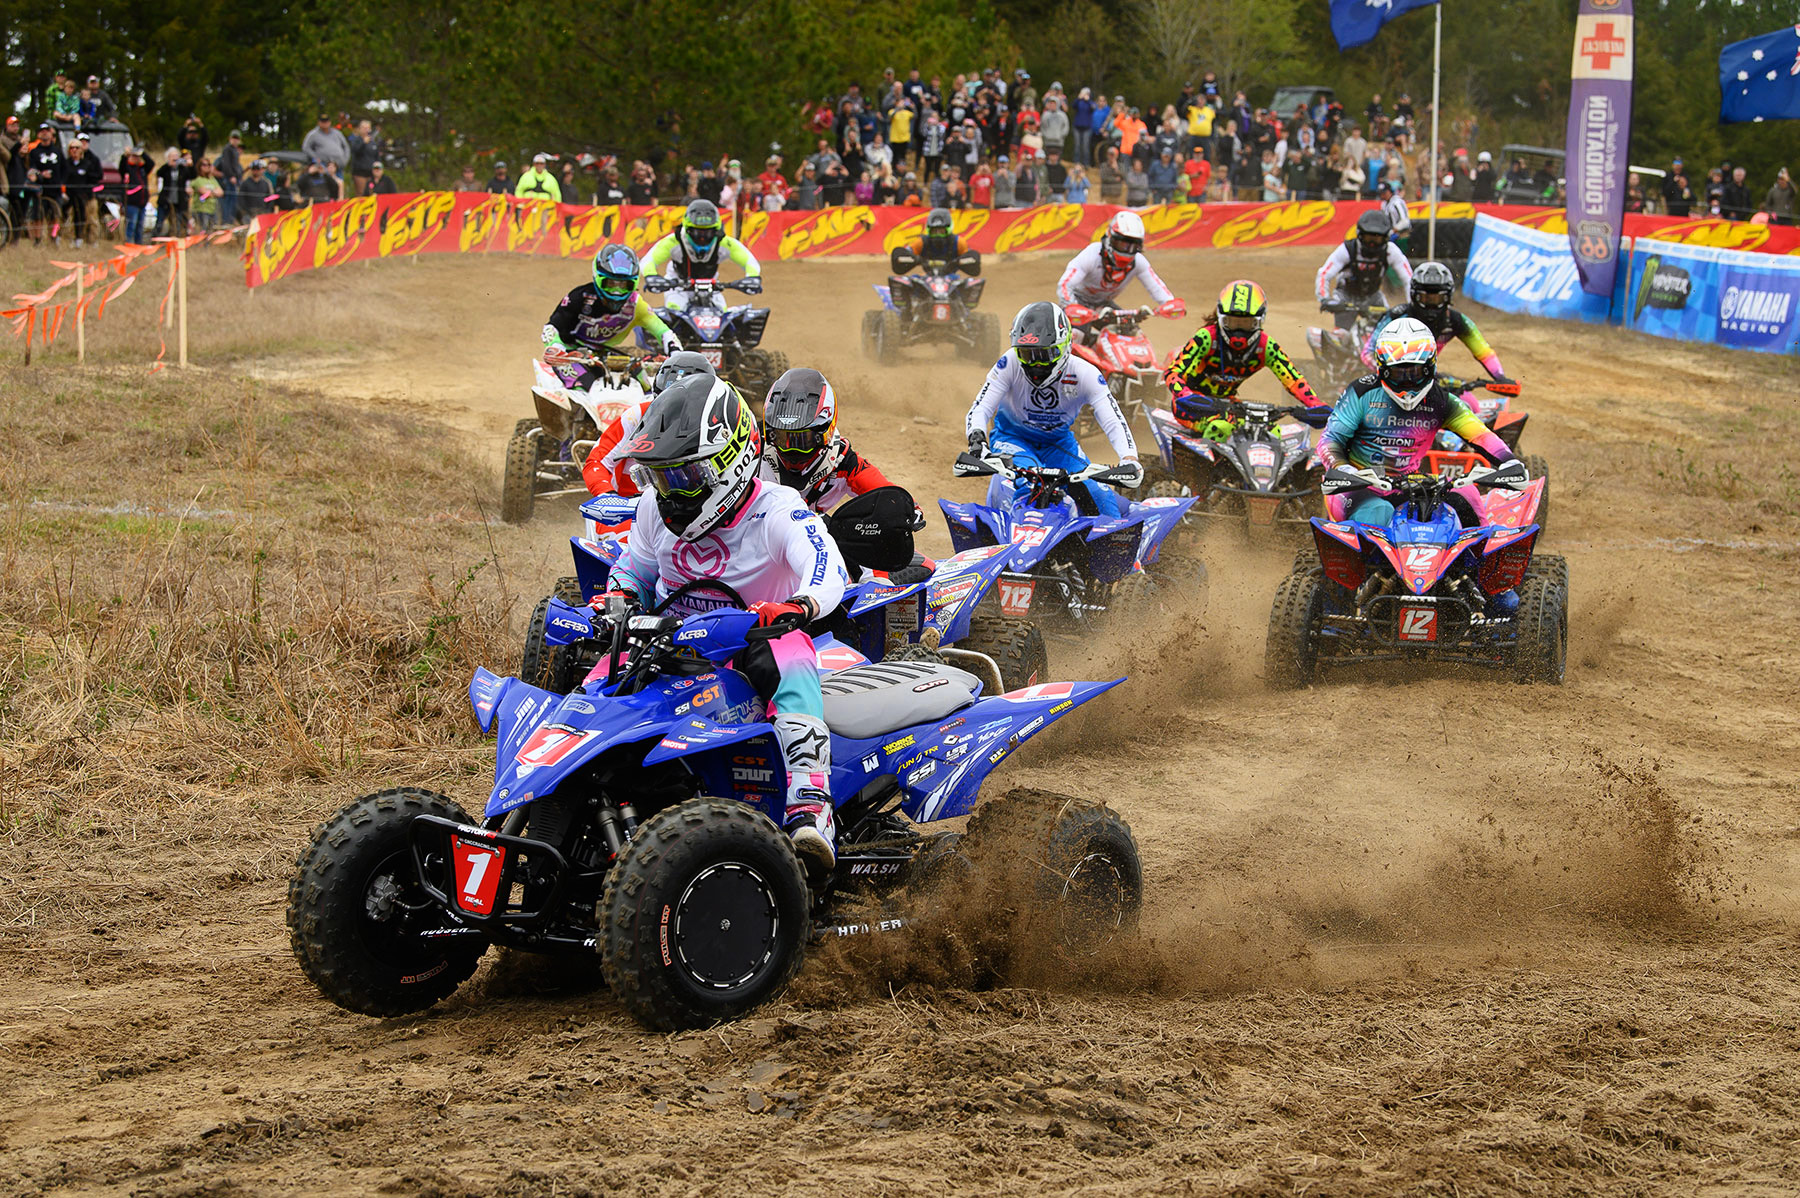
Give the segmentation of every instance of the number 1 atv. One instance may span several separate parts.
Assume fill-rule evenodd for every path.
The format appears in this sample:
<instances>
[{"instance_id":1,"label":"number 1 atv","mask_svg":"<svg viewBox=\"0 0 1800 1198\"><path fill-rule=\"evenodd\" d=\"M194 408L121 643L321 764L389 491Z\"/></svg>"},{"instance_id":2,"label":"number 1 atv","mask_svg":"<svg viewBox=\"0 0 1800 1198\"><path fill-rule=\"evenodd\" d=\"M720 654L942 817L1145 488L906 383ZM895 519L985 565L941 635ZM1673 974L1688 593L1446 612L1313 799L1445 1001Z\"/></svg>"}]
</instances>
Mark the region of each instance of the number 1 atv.
<instances>
[{"instance_id":1,"label":"number 1 atv","mask_svg":"<svg viewBox=\"0 0 1800 1198\"><path fill-rule=\"evenodd\" d=\"M740 1016L777 995L800 968L808 946L828 936L901 931L936 897L1024 908L1028 943L1079 957L1131 930L1142 902L1142 867L1128 826L1100 802L1016 792L980 808L960 837L942 823L970 812L991 769L1050 722L1123 681L1049 683L986 698L976 677L940 662L886 662L842 670L823 680L839 838L835 871L810 880L779 823L785 807L781 758L763 700L729 662L753 639L775 635L746 611L720 607L682 620L663 611L706 589L741 608L742 598L717 581L697 580L675 590L661 608L612 620L609 674L565 697L478 669L469 691L479 724L500 739L493 787L478 821L444 795L407 787L362 797L320 827L299 860L289 891L288 923L298 964L325 996L345 1009L381 1017L423 1010L457 990L490 945L598 958L606 983L629 1012L653 1030L697 1027ZM1003 873L1024 883L989 893L977 881ZM585 622L585 614L559 603L558 618Z\"/></svg>"}]
</instances>

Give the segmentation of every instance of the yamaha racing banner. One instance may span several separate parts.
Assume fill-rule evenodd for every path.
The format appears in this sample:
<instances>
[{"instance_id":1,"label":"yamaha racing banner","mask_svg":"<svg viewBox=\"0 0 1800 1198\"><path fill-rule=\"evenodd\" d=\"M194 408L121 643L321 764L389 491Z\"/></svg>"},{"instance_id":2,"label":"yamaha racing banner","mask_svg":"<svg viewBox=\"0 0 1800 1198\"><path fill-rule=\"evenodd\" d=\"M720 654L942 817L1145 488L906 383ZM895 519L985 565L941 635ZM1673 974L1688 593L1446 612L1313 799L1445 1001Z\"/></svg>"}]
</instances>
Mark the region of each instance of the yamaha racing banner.
<instances>
[{"instance_id":1,"label":"yamaha racing banner","mask_svg":"<svg viewBox=\"0 0 1800 1198\"><path fill-rule=\"evenodd\" d=\"M1610 296L1614 288L1627 180L1633 61L1633 20L1631 0L1581 0L1576 23L1570 104L1566 135L1566 208L1569 240L1577 261L1583 287L1591 295Z\"/></svg>"},{"instance_id":2,"label":"yamaha racing banner","mask_svg":"<svg viewBox=\"0 0 1800 1198\"><path fill-rule=\"evenodd\" d=\"M247 285L254 287L294 274L349 262L432 253L513 253L574 259L589 258L607 242L621 242L640 255L680 224L683 206L588 207L484 193L428 192L372 196L255 217L245 244ZM1146 225L1146 245L1153 249L1244 249L1289 246L1331 246L1343 241L1373 202L1284 201L1267 203L1166 204L1138 209ZM750 212L727 218L727 227L762 261L845 255L886 256L897 245L919 237L927 211L921 208L848 206L814 211ZM1025 209L958 209L952 217L965 246L989 256L1033 252L1073 253L1099 237L1117 206L1051 204ZM1627 235L1772 253L1800 252L1800 228L1699 217L1692 219L1632 214L1623 221ZM1561 236L1569 230L1562 209L1442 203L1439 220L1484 217ZM1415 222L1426 220L1427 204L1409 205Z\"/></svg>"},{"instance_id":3,"label":"yamaha racing banner","mask_svg":"<svg viewBox=\"0 0 1800 1198\"><path fill-rule=\"evenodd\" d=\"M1504 311L1602 324L1609 319L1611 296L1595 296L1584 291L1577 261L1565 237L1478 214L1463 286L1464 294L1476 301Z\"/></svg>"},{"instance_id":4,"label":"yamaha racing banner","mask_svg":"<svg viewBox=\"0 0 1800 1198\"><path fill-rule=\"evenodd\" d=\"M1639 331L1673 339L1708 342L1766 352L1792 353L1800 349L1800 259L1641 239L1632 245L1623 323Z\"/></svg>"}]
</instances>

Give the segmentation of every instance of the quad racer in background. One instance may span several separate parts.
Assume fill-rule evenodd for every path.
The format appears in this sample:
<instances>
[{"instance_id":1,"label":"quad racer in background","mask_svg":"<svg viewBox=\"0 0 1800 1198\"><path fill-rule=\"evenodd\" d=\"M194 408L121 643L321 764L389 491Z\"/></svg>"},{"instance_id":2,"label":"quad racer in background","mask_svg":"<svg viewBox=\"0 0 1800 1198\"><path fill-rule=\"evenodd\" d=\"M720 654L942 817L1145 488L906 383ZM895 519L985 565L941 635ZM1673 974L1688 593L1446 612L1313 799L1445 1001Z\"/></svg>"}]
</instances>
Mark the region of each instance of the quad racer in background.
<instances>
[{"instance_id":1,"label":"quad racer in background","mask_svg":"<svg viewBox=\"0 0 1800 1198\"><path fill-rule=\"evenodd\" d=\"M761 291L761 269L757 259L741 241L723 232L719 211L712 201L696 199L688 203L679 229L659 239L644 260L644 274L661 274L680 283L716 279L725 259L735 263L743 270L742 291L753 296ZM687 291L679 286L666 291L665 306L676 309L686 308L689 297Z\"/></svg>"},{"instance_id":2,"label":"quad racer in background","mask_svg":"<svg viewBox=\"0 0 1800 1198\"><path fill-rule=\"evenodd\" d=\"M760 478L797 490L811 510L825 515L848 498L893 485L873 463L857 454L838 427L836 393L820 371L795 367L785 372L774 384L765 403L762 428L765 447Z\"/></svg>"},{"instance_id":3,"label":"quad racer in background","mask_svg":"<svg viewBox=\"0 0 1800 1198\"><path fill-rule=\"evenodd\" d=\"M787 777L785 828L801 858L817 869L829 870L835 862L835 823L829 785L830 747L814 646L802 626L839 606L848 578L845 562L822 521L793 489L760 480L761 438L751 409L731 384L700 374L673 383L647 410L630 445L630 454L652 487L639 500L630 539L610 578L613 590L594 598L595 607L624 610L639 599L658 603L684 584L707 578L731 586L759 616L759 625L790 630L775 640L751 643L731 664L745 674L770 710ZM730 603L700 591L674 614L689 614Z\"/></svg>"},{"instance_id":4,"label":"quad racer in background","mask_svg":"<svg viewBox=\"0 0 1800 1198\"><path fill-rule=\"evenodd\" d=\"M1086 342L1091 342L1096 332L1087 326L1105 309L1114 306L1117 298L1133 279L1142 284L1156 305L1154 315L1173 317L1185 316L1185 306L1159 277L1142 251L1145 229L1141 216L1129 210L1115 213L1102 237L1077 253L1065 269L1057 284L1057 300L1064 308L1070 323Z\"/></svg>"},{"instance_id":5,"label":"quad racer in background","mask_svg":"<svg viewBox=\"0 0 1800 1198\"><path fill-rule=\"evenodd\" d=\"M1240 279L1225 285L1213 314L1176 356L1163 378L1172 395L1173 417L1188 429L1205 434L1208 422L1219 420L1243 382L1265 367L1298 402L1309 407L1324 406L1290 358L1264 330L1268 304L1263 290L1252 281Z\"/></svg>"},{"instance_id":6,"label":"quad racer in background","mask_svg":"<svg viewBox=\"0 0 1800 1198\"><path fill-rule=\"evenodd\" d=\"M1090 465L1072 429L1077 417L1091 407L1099 426L1118 455L1121 468L1129 467L1134 476L1120 485L1136 488L1143 476L1135 440L1116 401L1096 366L1070 354L1074 334L1067 316L1058 305L1041 300L1022 307L1012 324L1010 349L992 367L965 419L969 451L978 456L987 451L992 426L992 452L1011 456L1017 466L1042 466L1078 472ZM1082 483L1099 513L1120 516L1125 510L1122 498L1093 481ZM990 487L989 506L1021 502L1027 483L1007 484L997 475Z\"/></svg>"},{"instance_id":7,"label":"quad racer in background","mask_svg":"<svg viewBox=\"0 0 1800 1198\"><path fill-rule=\"evenodd\" d=\"M1376 371L1347 387L1319 440L1317 451L1326 471L1323 486L1331 519L1384 526L1395 516L1387 480L1418 472L1440 429L1451 431L1498 471L1488 479L1491 485L1522 486L1528 478L1524 465L1466 404L1440 387L1436 372L1437 348L1433 332L1418 320L1402 317L1390 322L1377 336L1375 348ZM1468 527L1480 522L1466 498L1449 502Z\"/></svg>"},{"instance_id":8,"label":"quad racer in background","mask_svg":"<svg viewBox=\"0 0 1800 1198\"><path fill-rule=\"evenodd\" d=\"M541 330L546 359L566 388L583 391L599 372L594 365L553 361L557 356L581 351L600 352L610 348L622 348L639 327L659 343L664 354L680 350L680 342L635 289L640 272L637 257L625 245L613 243L604 246L594 255L592 280L573 288L560 301ZM637 381L648 388L650 380L639 369Z\"/></svg>"},{"instance_id":9,"label":"quad racer in background","mask_svg":"<svg viewBox=\"0 0 1800 1198\"><path fill-rule=\"evenodd\" d=\"M1336 328L1353 328L1357 314L1350 305L1386 304L1390 288L1403 295L1412 280L1413 271L1403 252L1390 240L1391 222L1385 213L1375 210L1361 214L1353 236L1335 248L1320 268L1315 281L1315 294L1322 306L1337 300L1350 301L1349 305L1337 305Z\"/></svg>"},{"instance_id":10,"label":"quad racer in background","mask_svg":"<svg viewBox=\"0 0 1800 1198\"><path fill-rule=\"evenodd\" d=\"M1513 382L1505 375L1498 356L1470 318L1452 305L1455 284L1453 272L1441 262L1428 261L1421 264L1410 280L1408 303L1390 308L1376 324L1362 350L1362 360L1372 369L1376 368L1378 341L1387 328L1401 320L1410 319L1422 323L1433 336L1435 349L1438 354L1454 339L1459 340L1495 381L1505 383Z\"/></svg>"}]
</instances>

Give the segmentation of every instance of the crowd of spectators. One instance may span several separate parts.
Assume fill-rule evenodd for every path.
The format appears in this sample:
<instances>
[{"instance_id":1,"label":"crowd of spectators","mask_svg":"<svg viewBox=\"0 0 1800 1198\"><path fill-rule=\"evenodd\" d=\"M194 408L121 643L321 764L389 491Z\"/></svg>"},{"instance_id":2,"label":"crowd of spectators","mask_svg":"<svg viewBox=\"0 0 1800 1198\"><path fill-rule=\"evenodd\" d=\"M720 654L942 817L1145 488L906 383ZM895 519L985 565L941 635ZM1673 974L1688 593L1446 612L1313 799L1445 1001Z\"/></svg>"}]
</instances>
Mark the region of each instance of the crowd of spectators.
<instances>
[{"instance_id":1,"label":"crowd of spectators","mask_svg":"<svg viewBox=\"0 0 1800 1198\"><path fill-rule=\"evenodd\" d=\"M1037 88L1028 71L990 68L950 78L889 70L868 94L857 84L802 108L803 136L812 149L790 163L777 145L754 174L735 156L689 164L538 154L516 178L497 160L485 182L465 166L455 188L607 206L703 197L737 213L854 205L1020 209L1041 203L1192 204L1221 200L1426 199L1434 169L1441 169L1440 195L1449 202L1561 204L1562 184L1552 162L1516 159L1499 168L1488 151L1469 152L1480 131L1472 117L1447 121L1434 158L1426 144L1431 112L1402 92L1390 105L1378 93L1354 114L1323 92L1285 114L1253 106L1241 90L1226 98L1210 70L1165 103L1136 105L1097 86ZM12 116L0 134L0 192L8 193L15 222L32 195L53 197L79 243L112 222L103 199L115 200L119 233L134 242L175 230L239 226L255 213L398 190L382 159L387 145L373 122L320 114L297 154L257 155L245 149L238 129L213 154L205 122L192 114L158 162L139 144L104 164L89 150L89 138L115 121L118 107L99 78L58 75L43 96L43 119L34 136ZM1796 192L1785 167L1759 197L1740 166L1725 162L1697 181L1677 158L1667 172L1630 174L1626 210L1791 224Z\"/></svg>"}]
</instances>

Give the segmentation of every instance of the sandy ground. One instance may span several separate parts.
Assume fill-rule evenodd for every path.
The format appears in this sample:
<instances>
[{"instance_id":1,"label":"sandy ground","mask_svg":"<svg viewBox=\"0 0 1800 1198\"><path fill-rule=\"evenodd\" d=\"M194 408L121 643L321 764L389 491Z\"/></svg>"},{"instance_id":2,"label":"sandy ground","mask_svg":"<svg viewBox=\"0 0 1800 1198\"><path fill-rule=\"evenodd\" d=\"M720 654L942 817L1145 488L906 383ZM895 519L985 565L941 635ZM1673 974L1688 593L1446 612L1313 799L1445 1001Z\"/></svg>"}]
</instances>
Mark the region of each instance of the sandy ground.
<instances>
[{"instance_id":1,"label":"sandy ground","mask_svg":"<svg viewBox=\"0 0 1800 1198\"><path fill-rule=\"evenodd\" d=\"M141 878L128 927L52 920L17 945L0 1012L0 1192L21 1194L1080 1193L1388 1194L1788 1194L1800 1189L1800 814L1796 811L1795 498L1780 449L1798 379L1791 363L1690 349L1617 333L1483 315L1510 372L1527 383L1528 447L1552 462L1557 527L1549 540L1572 564L1571 660L1566 687L1526 689L1470 677L1347 676L1293 695L1260 682L1268 602L1289 554L1207 543L1214 587L1207 611L1053 650L1053 673L1133 676L1112 703L1008 763L998 780L1104 796L1131 822L1146 861L1146 942L1130 967L1102 981L974 993L935 983L933 962L896 944L855 962L815 962L787 998L745 1023L670 1037L646 1036L601 993L558 992L533 972L491 968L436 1012L375 1022L330 1007L302 979L286 951L281 867L176 887ZM528 363L544 313L580 272L553 261L467 259L378 267L418 317L402 348L303 372L323 392L448 423L499 459L503 436L527 406ZM855 337L878 263L772 263L768 343L833 378L854 443L922 498L974 494L947 474L981 369L923 348L887 372L862 360ZM1236 274L1254 275L1276 296L1271 331L1303 357L1313 253L1159 254L1163 276L1197 308ZM498 534L518 576L560 574L573 512L546 505L531 526ZM1041 258L993 266L988 301L1004 317L1049 290L1060 263ZM276 860L348 796L320 786L269 842ZM1188 324L1158 323L1158 348L1173 346ZM292 379L300 366L271 358L256 369Z\"/></svg>"}]
</instances>

